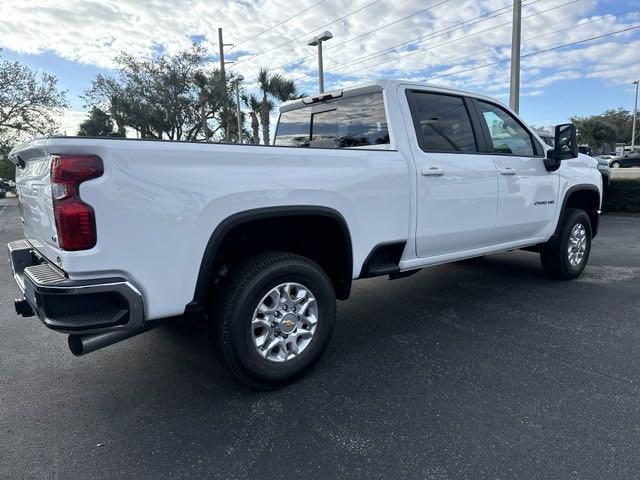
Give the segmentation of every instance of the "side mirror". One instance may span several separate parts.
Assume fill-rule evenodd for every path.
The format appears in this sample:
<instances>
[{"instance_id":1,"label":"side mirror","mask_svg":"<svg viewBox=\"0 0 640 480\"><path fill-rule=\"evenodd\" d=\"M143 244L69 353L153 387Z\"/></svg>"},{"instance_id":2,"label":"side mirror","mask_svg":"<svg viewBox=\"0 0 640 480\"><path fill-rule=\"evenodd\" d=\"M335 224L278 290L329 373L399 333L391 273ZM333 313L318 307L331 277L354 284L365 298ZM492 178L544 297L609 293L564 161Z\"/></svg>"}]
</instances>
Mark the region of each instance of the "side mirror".
<instances>
[{"instance_id":1,"label":"side mirror","mask_svg":"<svg viewBox=\"0 0 640 480\"><path fill-rule=\"evenodd\" d=\"M555 144L554 149L549 151L548 154L549 158L559 161L578 157L577 135L575 125L571 124L563 124L555 126Z\"/></svg>"},{"instance_id":2,"label":"side mirror","mask_svg":"<svg viewBox=\"0 0 640 480\"><path fill-rule=\"evenodd\" d=\"M556 171L560 166L560 161L578 157L577 135L575 125L571 124L562 124L556 126L555 129L554 148L548 151L544 163L547 171Z\"/></svg>"}]
</instances>

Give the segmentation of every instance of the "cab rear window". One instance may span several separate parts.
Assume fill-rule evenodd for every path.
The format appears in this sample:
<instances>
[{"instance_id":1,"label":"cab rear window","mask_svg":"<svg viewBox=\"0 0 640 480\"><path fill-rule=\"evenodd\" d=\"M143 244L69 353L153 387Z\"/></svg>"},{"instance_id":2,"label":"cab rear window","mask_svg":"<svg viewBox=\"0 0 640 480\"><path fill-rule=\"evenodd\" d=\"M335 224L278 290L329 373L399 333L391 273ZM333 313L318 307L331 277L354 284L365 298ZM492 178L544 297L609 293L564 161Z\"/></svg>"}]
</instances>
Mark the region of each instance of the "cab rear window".
<instances>
[{"instance_id":1,"label":"cab rear window","mask_svg":"<svg viewBox=\"0 0 640 480\"><path fill-rule=\"evenodd\" d=\"M367 146L386 145L390 143L382 93L376 92L342 99L326 104L322 110L312 113L313 107L308 107L281 113L275 141L275 145L282 146L312 147L321 148L349 148Z\"/></svg>"}]
</instances>

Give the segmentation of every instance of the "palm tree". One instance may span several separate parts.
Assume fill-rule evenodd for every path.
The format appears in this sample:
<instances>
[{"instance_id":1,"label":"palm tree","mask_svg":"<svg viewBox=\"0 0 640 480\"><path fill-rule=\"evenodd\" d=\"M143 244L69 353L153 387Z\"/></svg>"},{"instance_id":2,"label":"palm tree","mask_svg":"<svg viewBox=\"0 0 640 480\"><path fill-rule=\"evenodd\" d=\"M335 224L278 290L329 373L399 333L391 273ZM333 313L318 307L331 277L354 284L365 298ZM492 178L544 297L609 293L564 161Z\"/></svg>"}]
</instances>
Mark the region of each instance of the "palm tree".
<instances>
[{"instance_id":1,"label":"palm tree","mask_svg":"<svg viewBox=\"0 0 640 480\"><path fill-rule=\"evenodd\" d=\"M252 139L253 144L260 144L259 127L259 118L261 114L261 103L254 94L250 94L249 96L245 95L242 96L243 103L249 108L249 115L251 119Z\"/></svg>"},{"instance_id":2,"label":"palm tree","mask_svg":"<svg viewBox=\"0 0 640 480\"><path fill-rule=\"evenodd\" d=\"M213 136L222 132L223 138L228 138L230 129L228 126L232 123L231 112L236 110L231 108L234 103L229 91L225 92L221 87L224 83L221 71L217 68L209 72L200 71L195 74L193 81L197 91L197 105L198 109L196 117L194 120L194 125L188 135L187 139L194 139L202 135L204 141L209 142ZM211 128L210 121L216 123L215 128Z\"/></svg>"},{"instance_id":3,"label":"palm tree","mask_svg":"<svg viewBox=\"0 0 640 480\"><path fill-rule=\"evenodd\" d=\"M296 98L298 97L294 82L278 73L271 74L268 68L261 68L258 75L258 81L259 87L262 93L262 98L260 102L260 117L262 128L263 144L270 145L270 134L269 130L270 118L270 114L274 107L274 99L281 102Z\"/></svg>"}]
</instances>

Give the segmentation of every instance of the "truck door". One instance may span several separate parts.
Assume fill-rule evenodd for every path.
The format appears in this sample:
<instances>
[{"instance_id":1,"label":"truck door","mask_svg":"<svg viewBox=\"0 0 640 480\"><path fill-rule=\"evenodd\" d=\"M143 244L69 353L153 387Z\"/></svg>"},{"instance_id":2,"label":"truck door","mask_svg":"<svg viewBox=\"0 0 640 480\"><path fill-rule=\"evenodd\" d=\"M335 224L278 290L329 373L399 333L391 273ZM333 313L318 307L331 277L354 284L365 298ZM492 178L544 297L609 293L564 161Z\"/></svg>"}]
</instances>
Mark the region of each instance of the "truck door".
<instances>
[{"instance_id":1,"label":"truck door","mask_svg":"<svg viewBox=\"0 0 640 480\"><path fill-rule=\"evenodd\" d=\"M408 133L417 174L417 205L416 250L419 257L433 257L450 255L463 257L465 252L491 245L497 210L497 174L491 155L482 154L478 141L483 139L474 129L469 109L469 100L462 96L424 90L405 90L414 129Z\"/></svg>"},{"instance_id":2,"label":"truck door","mask_svg":"<svg viewBox=\"0 0 640 480\"><path fill-rule=\"evenodd\" d=\"M496 244L502 244L542 238L548 235L554 227L555 214L558 207L559 177L558 172L548 172L544 165L544 149L517 117L499 105L481 100L474 100L486 138L498 172L498 209L496 227L493 235Z\"/></svg>"}]
</instances>

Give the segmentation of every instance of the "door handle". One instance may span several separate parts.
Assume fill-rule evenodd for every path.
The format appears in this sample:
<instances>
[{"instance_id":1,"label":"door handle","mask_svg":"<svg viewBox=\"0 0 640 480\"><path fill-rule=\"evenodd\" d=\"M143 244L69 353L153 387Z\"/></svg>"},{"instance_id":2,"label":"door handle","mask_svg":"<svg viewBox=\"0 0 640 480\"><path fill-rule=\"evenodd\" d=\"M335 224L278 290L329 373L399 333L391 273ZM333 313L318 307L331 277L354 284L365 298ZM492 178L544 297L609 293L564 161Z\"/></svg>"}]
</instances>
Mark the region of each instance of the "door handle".
<instances>
[{"instance_id":1,"label":"door handle","mask_svg":"<svg viewBox=\"0 0 640 480\"><path fill-rule=\"evenodd\" d=\"M499 168L498 170L500 174L505 175L515 175L516 173L516 172L513 168L509 167L504 167L506 168Z\"/></svg>"},{"instance_id":2,"label":"door handle","mask_svg":"<svg viewBox=\"0 0 640 480\"><path fill-rule=\"evenodd\" d=\"M421 175L426 176L443 176L445 171L440 168L436 167L431 167L428 169L422 169L421 171Z\"/></svg>"}]
</instances>

